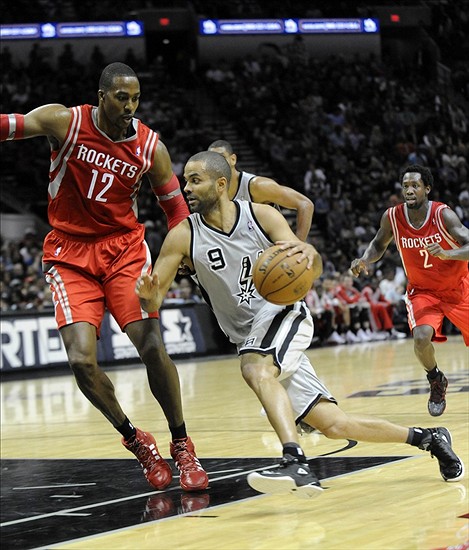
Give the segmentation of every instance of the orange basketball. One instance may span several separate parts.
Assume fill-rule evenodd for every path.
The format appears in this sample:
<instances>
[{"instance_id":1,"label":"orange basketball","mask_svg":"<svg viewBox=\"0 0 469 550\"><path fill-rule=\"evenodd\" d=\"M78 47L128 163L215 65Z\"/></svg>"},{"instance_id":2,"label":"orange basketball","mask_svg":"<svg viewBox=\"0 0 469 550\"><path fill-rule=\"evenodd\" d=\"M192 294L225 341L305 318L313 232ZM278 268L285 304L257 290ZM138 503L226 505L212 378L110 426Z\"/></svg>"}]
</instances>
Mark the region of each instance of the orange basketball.
<instances>
[{"instance_id":1,"label":"orange basketball","mask_svg":"<svg viewBox=\"0 0 469 550\"><path fill-rule=\"evenodd\" d=\"M259 257L253 267L253 282L257 290L262 297L272 303L279 305L290 305L304 298L311 287L314 279L312 269L305 269L308 262L306 258L300 263L298 263L298 253L288 257L289 249L283 251L279 245L273 245L264 251Z\"/></svg>"}]
</instances>

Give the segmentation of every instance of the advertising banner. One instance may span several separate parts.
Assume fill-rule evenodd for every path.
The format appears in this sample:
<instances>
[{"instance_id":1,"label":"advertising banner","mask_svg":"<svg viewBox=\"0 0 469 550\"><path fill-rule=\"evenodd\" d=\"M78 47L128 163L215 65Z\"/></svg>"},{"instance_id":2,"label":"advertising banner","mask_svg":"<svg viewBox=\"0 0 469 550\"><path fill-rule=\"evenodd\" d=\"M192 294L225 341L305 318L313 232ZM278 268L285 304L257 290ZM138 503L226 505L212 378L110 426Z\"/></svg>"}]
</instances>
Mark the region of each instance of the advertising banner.
<instances>
[{"instance_id":1,"label":"advertising banner","mask_svg":"<svg viewBox=\"0 0 469 550\"><path fill-rule=\"evenodd\" d=\"M66 353L53 315L53 313L17 315L3 314L1 321L1 354L0 369L4 372L67 365ZM166 349L173 358L199 356L221 353L226 351L228 344L225 336L220 330L212 313L205 304L190 304L179 307L170 307L161 310L160 324ZM101 330L101 336L98 342L98 363L110 364L134 360L140 361L136 350L125 333L122 332L112 316L106 313Z\"/></svg>"}]
</instances>

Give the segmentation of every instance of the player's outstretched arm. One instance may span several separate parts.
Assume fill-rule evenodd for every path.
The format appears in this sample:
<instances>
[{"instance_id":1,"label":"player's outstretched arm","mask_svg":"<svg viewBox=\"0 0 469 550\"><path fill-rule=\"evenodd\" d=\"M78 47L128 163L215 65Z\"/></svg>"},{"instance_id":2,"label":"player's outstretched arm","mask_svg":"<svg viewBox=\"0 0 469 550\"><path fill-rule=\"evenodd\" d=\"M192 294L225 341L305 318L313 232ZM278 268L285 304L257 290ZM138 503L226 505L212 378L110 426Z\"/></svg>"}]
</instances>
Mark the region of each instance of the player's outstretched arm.
<instances>
[{"instance_id":1,"label":"player's outstretched arm","mask_svg":"<svg viewBox=\"0 0 469 550\"><path fill-rule=\"evenodd\" d=\"M0 141L16 140L44 136L52 137L61 142L65 139L71 116L70 110L64 106L59 104L49 104L36 108L25 115L14 113L0 115Z\"/></svg>"}]
</instances>

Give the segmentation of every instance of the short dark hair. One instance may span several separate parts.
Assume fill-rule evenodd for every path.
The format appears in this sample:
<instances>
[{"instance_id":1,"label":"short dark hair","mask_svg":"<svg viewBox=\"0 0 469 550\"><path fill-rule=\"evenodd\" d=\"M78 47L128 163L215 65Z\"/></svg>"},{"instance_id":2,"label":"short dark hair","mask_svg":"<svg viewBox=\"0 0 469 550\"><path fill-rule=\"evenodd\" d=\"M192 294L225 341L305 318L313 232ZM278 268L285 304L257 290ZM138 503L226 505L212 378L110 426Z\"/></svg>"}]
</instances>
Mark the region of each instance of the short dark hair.
<instances>
[{"instance_id":1,"label":"short dark hair","mask_svg":"<svg viewBox=\"0 0 469 550\"><path fill-rule=\"evenodd\" d=\"M425 186L433 187L433 177L431 172L429 168L424 167L418 164L412 164L404 168L400 173L399 180L402 185L403 178L406 173L419 173L423 182L424 182Z\"/></svg>"},{"instance_id":2,"label":"short dark hair","mask_svg":"<svg viewBox=\"0 0 469 550\"><path fill-rule=\"evenodd\" d=\"M115 62L106 66L102 72L100 77L99 84L99 89L104 91L108 91L112 89L114 79L117 77L131 77L138 78L135 72L132 68L125 64L120 62Z\"/></svg>"},{"instance_id":3,"label":"short dark hair","mask_svg":"<svg viewBox=\"0 0 469 550\"><path fill-rule=\"evenodd\" d=\"M188 162L195 162L199 161L204 163L204 168L210 175L216 179L224 176L229 184L231 177L231 167L225 158L219 153L212 151L202 151L189 158Z\"/></svg>"},{"instance_id":4,"label":"short dark hair","mask_svg":"<svg viewBox=\"0 0 469 550\"><path fill-rule=\"evenodd\" d=\"M220 148L225 149L228 154L231 155L234 153L232 145L227 141L225 140L215 140L215 141L211 143L207 149L207 150L211 150L216 148Z\"/></svg>"}]
</instances>

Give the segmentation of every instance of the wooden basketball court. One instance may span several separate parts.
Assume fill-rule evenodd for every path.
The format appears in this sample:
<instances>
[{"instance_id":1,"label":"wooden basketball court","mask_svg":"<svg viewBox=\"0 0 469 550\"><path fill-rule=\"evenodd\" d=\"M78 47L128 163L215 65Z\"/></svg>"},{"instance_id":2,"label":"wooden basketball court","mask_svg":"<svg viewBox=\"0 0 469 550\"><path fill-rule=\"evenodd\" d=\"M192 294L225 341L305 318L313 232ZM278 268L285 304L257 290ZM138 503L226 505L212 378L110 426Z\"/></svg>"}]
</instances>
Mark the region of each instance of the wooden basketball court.
<instances>
[{"instance_id":1,"label":"wooden basketball court","mask_svg":"<svg viewBox=\"0 0 469 550\"><path fill-rule=\"evenodd\" d=\"M469 537L468 476L456 483L445 483L440 476L437 461L428 453L407 445L358 443L351 441L330 441L320 434L302 435L303 446L326 491L314 501L256 494L246 483L246 474L278 461L281 448L255 396L242 379L236 356L194 361L177 361L182 387L187 427L210 478L210 487L205 493L187 494L180 489L176 478L166 492L153 491L144 479L138 463L120 443L120 436L79 392L70 373L46 377L30 374L24 379L3 377L1 400L2 505L1 510L2 550L39 548L84 549L298 550L309 549L432 550L444 548L467 548ZM449 379L448 405L443 417L434 419L427 412L428 383L414 355L412 339L312 349L307 352L320 377L325 381L345 411L356 414L377 415L406 426L446 426L452 433L454 450L469 467L469 354L460 336L451 336L446 344L436 346L439 365ZM107 369L125 412L136 425L155 434L161 454L169 458L169 433L163 414L150 394L143 366Z\"/></svg>"}]
</instances>

